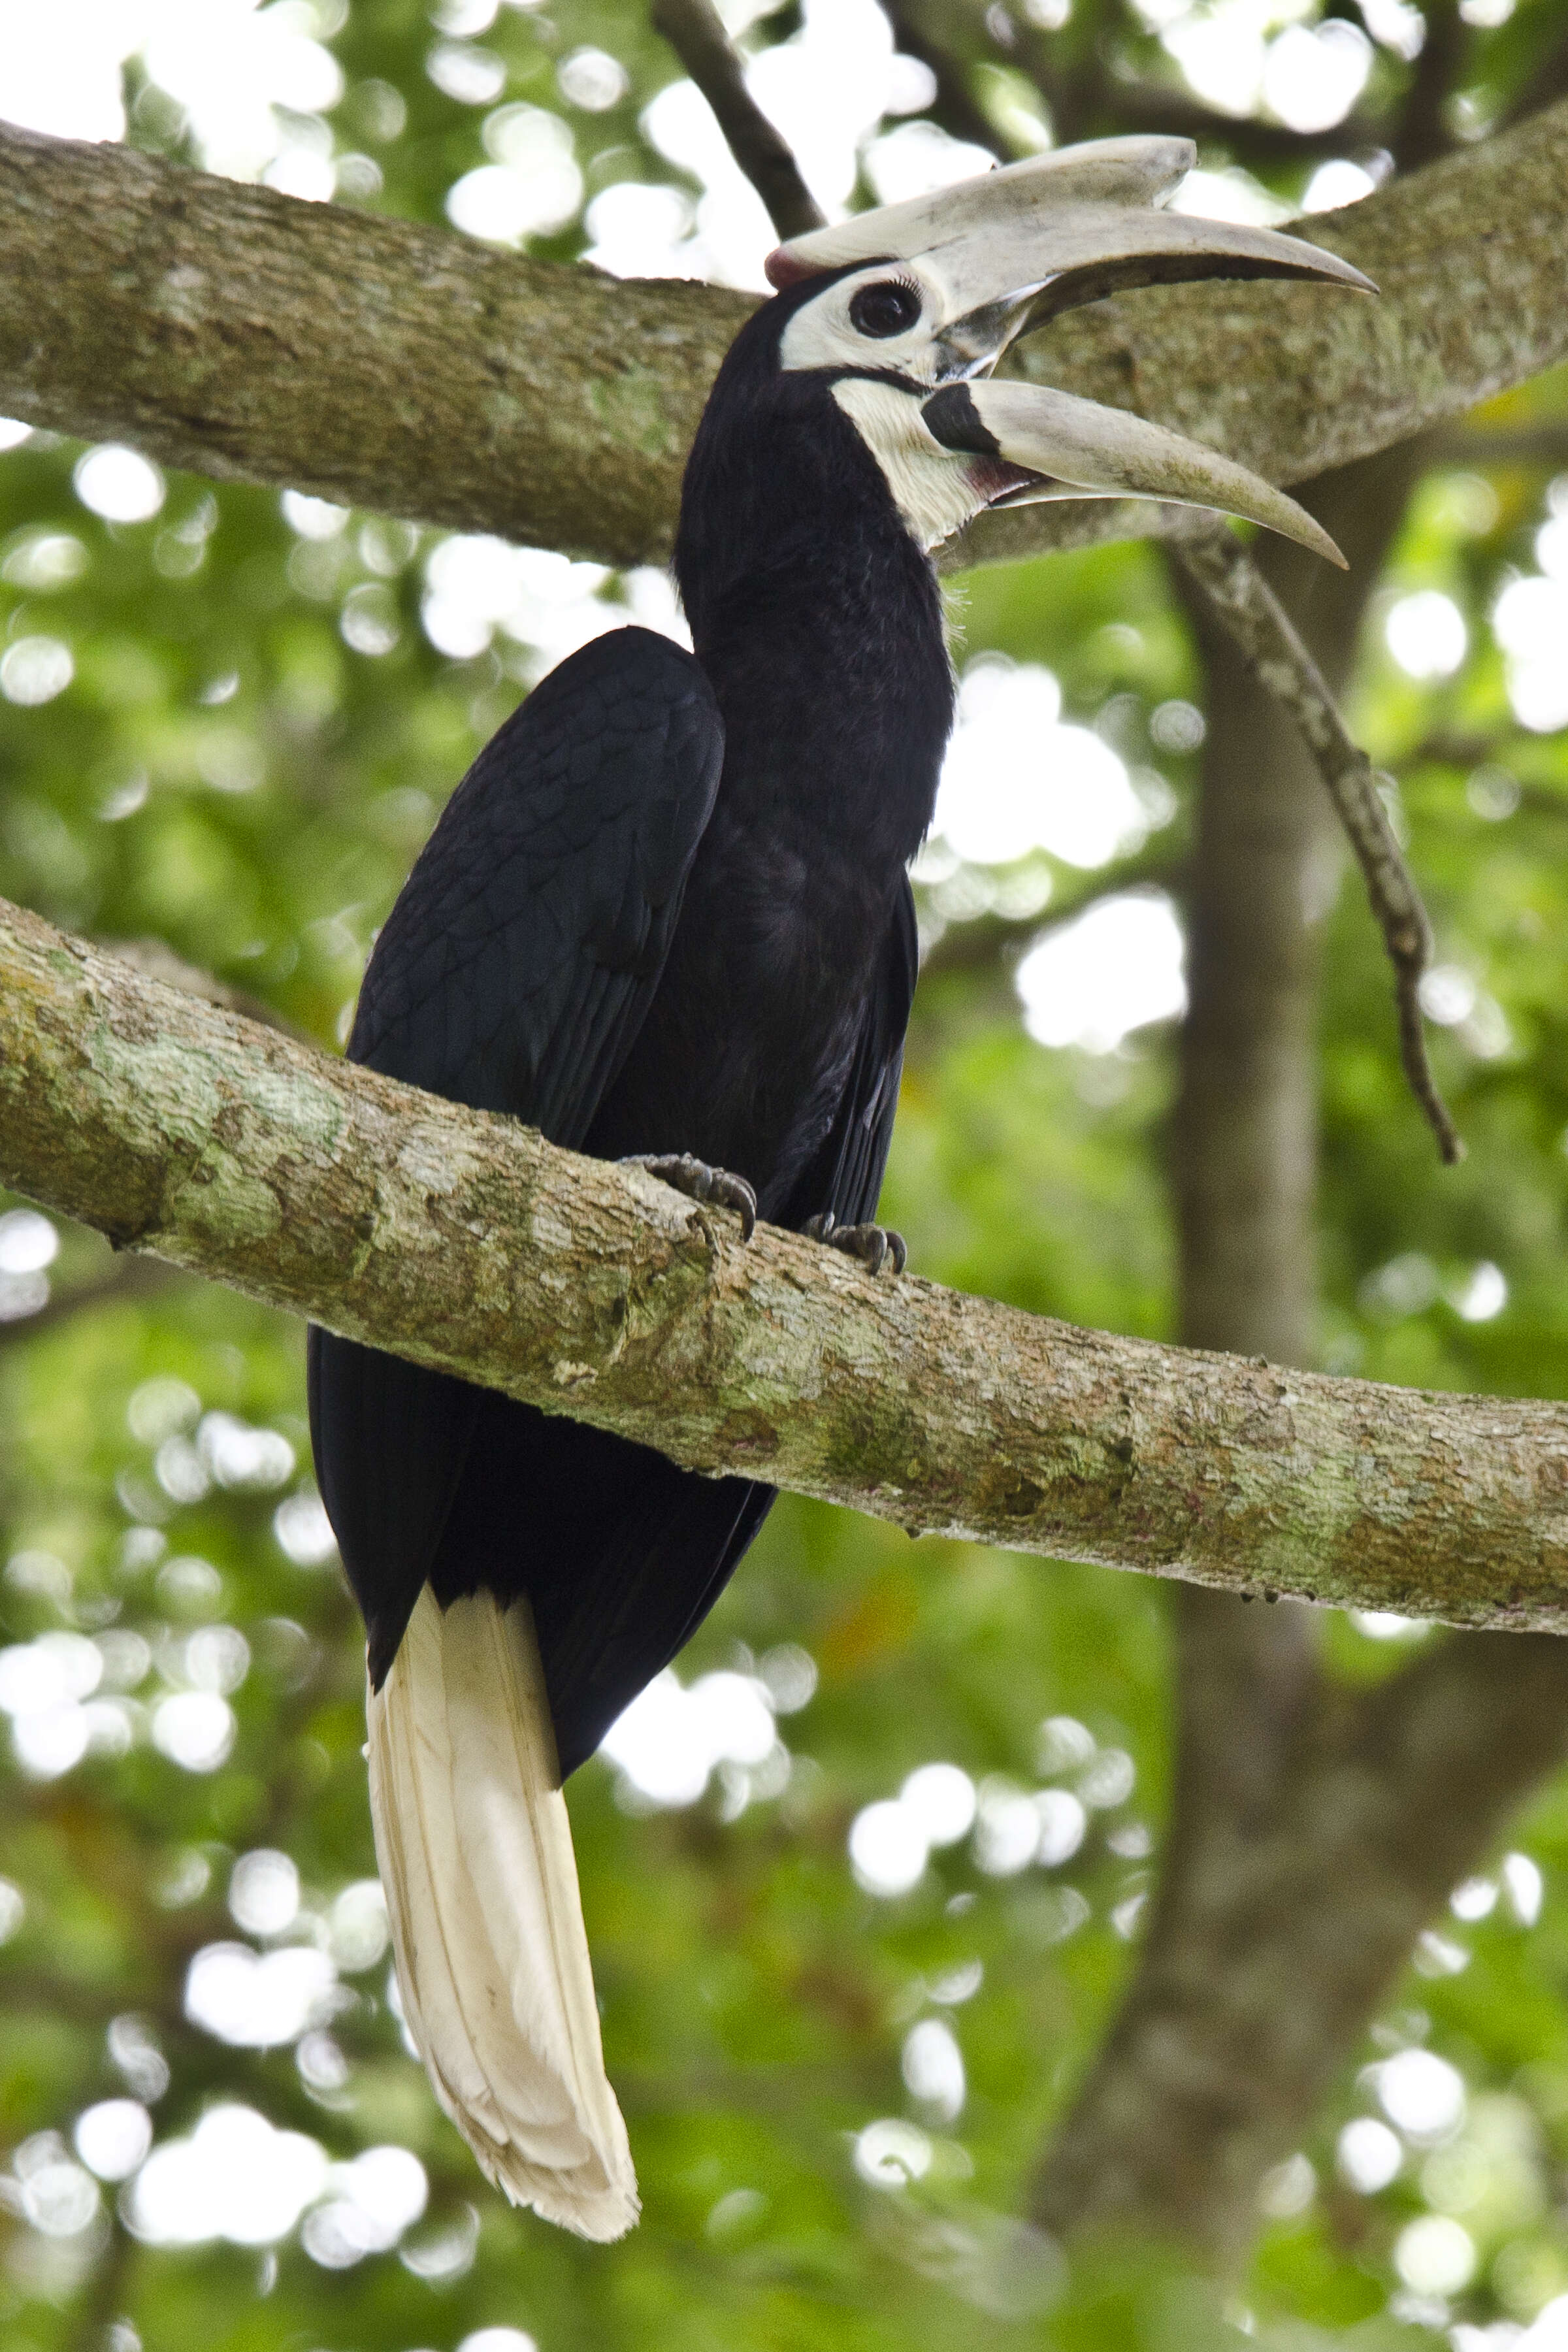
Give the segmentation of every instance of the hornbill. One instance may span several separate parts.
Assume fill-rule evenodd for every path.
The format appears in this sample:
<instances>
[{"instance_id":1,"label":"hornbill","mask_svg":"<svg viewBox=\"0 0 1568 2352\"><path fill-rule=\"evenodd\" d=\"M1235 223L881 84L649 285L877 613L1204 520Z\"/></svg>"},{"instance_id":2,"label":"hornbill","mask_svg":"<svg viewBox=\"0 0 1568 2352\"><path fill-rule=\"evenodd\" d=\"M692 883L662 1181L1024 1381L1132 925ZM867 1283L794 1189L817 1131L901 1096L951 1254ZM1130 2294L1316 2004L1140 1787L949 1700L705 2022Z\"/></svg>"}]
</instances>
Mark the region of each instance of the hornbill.
<instances>
[{"instance_id":1,"label":"hornbill","mask_svg":"<svg viewBox=\"0 0 1568 2352\"><path fill-rule=\"evenodd\" d=\"M1367 283L1336 257L1281 236L1161 209L1194 160L1187 142L1144 136L1058 152L798 237L770 259L774 295L741 329L716 380L686 468L674 563L695 651L629 625L588 644L546 677L479 757L432 833L369 961L348 1052L376 1069L479 1108L516 1116L563 1146L641 1164L688 1192L858 1252L875 1271L903 1250L874 1223L916 971L915 915L906 869L929 826L954 699L931 548L994 502L1125 493L1227 509L1336 555L1321 530L1287 497L1220 455L1129 414L990 372L1026 327L1123 287L1223 275ZM505 2193L592 2239L618 2237L639 2210L626 2130L605 2073L562 1783L710 1610L773 1500L763 1485L687 1474L653 1451L314 1328L309 1341L311 1428L321 1488L368 1633L370 1798L405 2016L440 2101Z\"/></svg>"}]
</instances>

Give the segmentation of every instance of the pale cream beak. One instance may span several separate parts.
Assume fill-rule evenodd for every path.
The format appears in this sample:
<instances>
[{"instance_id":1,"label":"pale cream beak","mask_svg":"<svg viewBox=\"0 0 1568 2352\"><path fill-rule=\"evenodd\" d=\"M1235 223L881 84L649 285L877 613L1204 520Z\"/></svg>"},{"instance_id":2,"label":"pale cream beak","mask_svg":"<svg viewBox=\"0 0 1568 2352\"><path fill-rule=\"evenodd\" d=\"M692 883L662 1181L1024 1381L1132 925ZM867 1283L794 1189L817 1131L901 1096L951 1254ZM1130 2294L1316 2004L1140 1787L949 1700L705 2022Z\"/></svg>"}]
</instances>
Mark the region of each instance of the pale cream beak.
<instances>
[{"instance_id":1,"label":"pale cream beak","mask_svg":"<svg viewBox=\"0 0 1568 2352\"><path fill-rule=\"evenodd\" d=\"M1133 415L1047 387L1015 381L951 383L922 404L925 425L942 446L1018 469L1029 479L1004 486L992 503L1021 503L1080 497L1133 497L1218 509L1272 529L1345 569L1345 561L1332 540L1305 509L1266 480L1206 446Z\"/></svg>"},{"instance_id":2,"label":"pale cream beak","mask_svg":"<svg viewBox=\"0 0 1568 2352\"><path fill-rule=\"evenodd\" d=\"M932 436L947 449L1001 463L974 472L993 503L1089 496L1130 496L1217 509L1264 524L1342 565L1332 541L1296 502L1237 463L1141 417L1033 383L985 381L1011 341L1064 310L1136 286L1213 278L1282 278L1376 292L1363 274L1331 253L1268 229L1173 213L1161 208L1196 159L1191 142L1180 138L1132 137L1089 143L1028 159L910 202L881 208L793 240L769 257L768 277L781 289L809 276L880 262L914 265L928 297L927 341L920 372L935 389L922 410Z\"/></svg>"},{"instance_id":3,"label":"pale cream beak","mask_svg":"<svg viewBox=\"0 0 1568 2352\"><path fill-rule=\"evenodd\" d=\"M994 365L1006 343L1043 319L1125 289L1158 282L1267 277L1317 280L1375 293L1370 279L1334 254L1268 228L1168 212L1162 207L1195 163L1196 148L1185 138L1136 136L1089 142L1024 160L922 197L867 212L792 240L775 250L765 264L770 282L781 289L812 276L880 260L915 262L941 297L941 335L976 344L973 355L942 373ZM963 332L967 321L993 323L1005 312L1008 323L1003 339Z\"/></svg>"}]
</instances>

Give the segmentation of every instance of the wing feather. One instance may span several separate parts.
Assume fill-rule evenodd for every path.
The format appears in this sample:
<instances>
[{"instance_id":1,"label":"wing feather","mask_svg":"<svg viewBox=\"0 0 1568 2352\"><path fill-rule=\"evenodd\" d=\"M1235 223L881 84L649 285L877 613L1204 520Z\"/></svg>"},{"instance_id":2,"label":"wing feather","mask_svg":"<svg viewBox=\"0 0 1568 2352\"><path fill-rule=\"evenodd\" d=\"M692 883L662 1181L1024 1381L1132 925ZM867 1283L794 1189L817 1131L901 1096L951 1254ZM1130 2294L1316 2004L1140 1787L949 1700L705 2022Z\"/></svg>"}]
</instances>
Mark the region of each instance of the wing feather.
<instances>
[{"instance_id":1,"label":"wing feather","mask_svg":"<svg viewBox=\"0 0 1568 2352\"><path fill-rule=\"evenodd\" d=\"M511 1113L567 1146L579 1145L633 1044L663 969L691 860L711 809L722 761L722 730L710 686L693 658L663 636L631 627L592 642L545 678L480 754L437 824L380 936L364 978L349 1055L470 1107ZM373 1675L381 1678L435 1557L475 1424L476 1391L318 1331L310 1346L312 1429L324 1498L369 1632Z\"/></svg>"}]
</instances>

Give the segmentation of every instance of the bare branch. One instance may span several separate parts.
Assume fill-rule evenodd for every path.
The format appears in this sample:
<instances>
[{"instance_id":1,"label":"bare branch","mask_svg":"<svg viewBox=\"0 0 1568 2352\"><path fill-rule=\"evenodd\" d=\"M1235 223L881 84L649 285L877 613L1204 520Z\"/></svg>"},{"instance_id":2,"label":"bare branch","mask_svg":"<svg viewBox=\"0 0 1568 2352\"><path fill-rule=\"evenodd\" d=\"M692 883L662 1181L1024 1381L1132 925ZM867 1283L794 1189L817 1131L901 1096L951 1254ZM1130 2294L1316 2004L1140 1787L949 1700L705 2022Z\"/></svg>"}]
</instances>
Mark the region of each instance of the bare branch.
<instances>
[{"instance_id":1,"label":"bare branch","mask_svg":"<svg viewBox=\"0 0 1568 2352\"><path fill-rule=\"evenodd\" d=\"M1410 172L1451 151L1455 142L1447 125L1447 104L1454 92L1474 37L1459 13L1458 0L1425 0L1426 36L1401 107L1395 133L1388 142L1400 172Z\"/></svg>"},{"instance_id":2,"label":"bare branch","mask_svg":"<svg viewBox=\"0 0 1568 2352\"><path fill-rule=\"evenodd\" d=\"M1004 144L992 122L973 96L962 64L920 8L907 0L882 0L900 50L924 64L934 79L937 95L930 114L951 136L989 150L1001 160L1005 155Z\"/></svg>"},{"instance_id":3,"label":"bare branch","mask_svg":"<svg viewBox=\"0 0 1568 2352\"><path fill-rule=\"evenodd\" d=\"M1037 2174L1037 2213L1057 2230L1113 2223L1146 2236L1176 2232L1207 2253L1233 2259L1255 2233L1262 2176L1302 2140L1324 2082L1366 2029L1370 2010L1432 1911L1432 1895L1482 1863L1502 1807L1542 1767L1541 1727L1529 1711L1499 1719L1484 1790L1479 1779L1433 1823L1418 1743L1392 1741L1375 1802L1400 1821L1397 1874L1378 1871L1343 1803L1353 1739L1340 1695L1319 1669L1312 1618L1296 1607L1238 1609L1227 1597L1184 1586L1173 1597L1177 1732L1172 1814L1148 1930L1117 2024ZM1311 919L1310 881L1333 820L1305 744L1287 711L1259 684L1205 592L1173 565L1204 667L1207 712L1188 905L1190 1008L1180 1033L1181 1087L1172 1129L1184 1338L1307 1362L1316 1341L1314 1211L1321 926ZM1411 442L1310 485L1306 502L1352 559L1344 574L1277 538L1256 549L1266 579L1294 615L1332 691L1348 675L1369 599L1428 453ZM1541 1641L1536 1657L1516 1644L1472 1639L1447 1652L1449 1675L1484 1684L1517 1648L1521 1674L1568 1676L1568 1643ZM1486 1692L1453 1709L1445 1736L1485 1717ZM1405 1685L1394 1675L1369 1704L1394 1710Z\"/></svg>"},{"instance_id":4,"label":"bare branch","mask_svg":"<svg viewBox=\"0 0 1568 2352\"><path fill-rule=\"evenodd\" d=\"M674 281L627 282L518 257L450 234L191 173L121 147L52 141L0 127L0 193L7 264L0 278L0 411L89 438L125 437L168 464L229 478L294 486L342 501L625 563L661 559L670 546L684 455L718 364L752 302L745 295ZM1331 289L1247 284L1149 289L1066 316L1024 348L1019 362L1080 395L1139 408L1287 482L1394 443L1549 366L1568 353L1568 107L1561 107L1312 224L1312 234L1369 270L1384 289L1380 303ZM952 565L1157 528L1158 510L1114 502L1075 503L984 517L949 554Z\"/></svg>"},{"instance_id":5,"label":"bare branch","mask_svg":"<svg viewBox=\"0 0 1568 2352\"><path fill-rule=\"evenodd\" d=\"M1431 931L1425 908L1397 843L1368 757L1355 743L1322 677L1289 617L1237 537L1223 525L1204 524L1173 539L1173 555L1208 598L1263 686L1288 709L1310 751L1359 864L1394 970L1402 1059L1409 1085L1435 1133L1444 1162L1451 1164L1462 1158L1464 1147L1431 1072L1417 990L1431 956Z\"/></svg>"},{"instance_id":6,"label":"bare branch","mask_svg":"<svg viewBox=\"0 0 1568 2352\"><path fill-rule=\"evenodd\" d=\"M1258 1591L1510 1629L1568 1630L1568 1409L1547 1402L1419 1394L1083 1331L913 1279L879 1280L797 1236L762 1227L748 1248L726 1214L695 1207L647 1175L563 1152L514 1121L474 1113L322 1055L152 981L17 908L0 910L0 1181L134 1247L360 1339L647 1444L703 1474L740 1472L931 1533Z\"/></svg>"},{"instance_id":7,"label":"bare branch","mask_svg":"<svg viewBox=\"0 0 1568 2352\"><path fill-rule=\"evenodd\" d=\"M72 1320L79 1315L109 1304L142 1303L155 1297L180 1280L177 1270L155 1259L123 1255L105 1271L70 1287L55 1290L46 1304L34 1314L0 1325L0 1352Z\"/></svg>"},{"instance_id":8,"label":"bare branch","mask_svg":"<svg viewBox=\"0 0 1568 2352\"><path fill-rule=\"evenodd\" d=\"M668 43L711 108L737 163L761 196L781 241L823 226L825 218L805 184L791 147L750 94L745 83L742 62L731 44L712 0L655 0L650 15L655 27Z\"/></svg>"},{"instance_id":9,"label":"bare branch","mask_svg":"<svg viewBox=\"0 0 1568 2352\"><path fill-rule=\"evenodd\" d=\"M1568 1750L1568 1644L1541 1639L1447 1641L1359 1702L1291 1707L1288 1692L1237 1675L1226 1612L1215 1595L1184 1595L1188 1712L1209 1701L1237 1730L1233 1780L1170 1853L1136 1985L1037 2180L1032 2218L1052 2231L1127 2229L1183 2238L1233 2263L1257 2231L1256 2183L1300 2142L1340 2069L1407 1962L1417 1937L1458 1880L1485 1865L1514 1808Z\"/></svg>"}]
</instances>

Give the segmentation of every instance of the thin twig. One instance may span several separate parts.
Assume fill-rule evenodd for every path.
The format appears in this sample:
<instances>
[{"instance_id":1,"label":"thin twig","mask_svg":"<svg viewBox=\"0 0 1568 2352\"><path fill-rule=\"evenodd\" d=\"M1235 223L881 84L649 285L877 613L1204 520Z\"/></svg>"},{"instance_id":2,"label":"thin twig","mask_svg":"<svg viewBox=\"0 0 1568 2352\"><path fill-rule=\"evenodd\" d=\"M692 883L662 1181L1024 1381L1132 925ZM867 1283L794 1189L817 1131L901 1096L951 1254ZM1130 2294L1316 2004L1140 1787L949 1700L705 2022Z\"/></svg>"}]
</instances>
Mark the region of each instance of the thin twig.
<instances>
[{"instance_id":1,"label":"thin twig","mask_svg":"<svg viewBox=\"0 0 1568 2352\"><path fill-rule=\"evenodd\" d=\"M891 26L899 50L924 65L933 77L937 91L928 115L952 136L988 150L1000 160L1007 160L997 130L971 93L963 63L930 33L909 0L883 0L883 9Z\"/></svg>"},{"instance_id":2,"label":"thin twig","mask_svg":"<svg viewBox=\"0 0 1568 2352\"><path fill-rule=\"evenodd\" d=\"M1205 523L1171 534L1174 555L1206 599L1264 689L1289 712L1313 758L1356 856L1394 970L1402 1060L1408 1083L1436 1138L1443 1160L1451 1165L1463 1157L1464 1148L1428 1063L1418 983L1431 956L1431 929L1424 905L1397 843L1368 757L1354 741L1315 662L1285 611L1243 545L1225 526Z\"/></svg>"},{"instance_id":3,"label":"thin twig","mask_svg":"<svg viewBox=\"0 0 1568 2352\"><path fill-rule=\"evenodd\" d=\"M52 1295L43 1307L32 1314L0 1324L0 1354L20 1341L31 1339L81 1314L110 1304L144 1303L173 1287L181 1279L177 1270L150 1257L122 1255L104 1272Z\"/></svg>"},{"instance_id":4,"label":"thin twig","mask_svg":"<svg viewBox=\"0 0 1568 2352\"><path fill-rule=\"evenodd\" d=\"M654 0L650 17L655 27L669 44L712 109L738 164L761 196L780 238L786 240L824 225L824 216L808 190L789 144L754 101L746 86L742 60L731 42L712 0Z\"/></svg>"}]
</instances>

